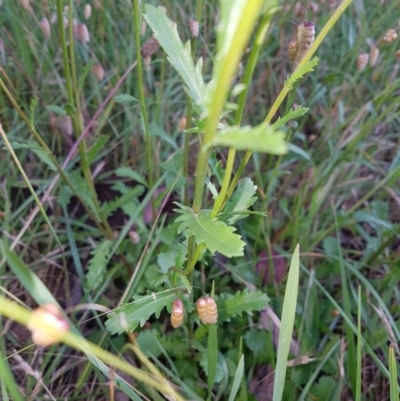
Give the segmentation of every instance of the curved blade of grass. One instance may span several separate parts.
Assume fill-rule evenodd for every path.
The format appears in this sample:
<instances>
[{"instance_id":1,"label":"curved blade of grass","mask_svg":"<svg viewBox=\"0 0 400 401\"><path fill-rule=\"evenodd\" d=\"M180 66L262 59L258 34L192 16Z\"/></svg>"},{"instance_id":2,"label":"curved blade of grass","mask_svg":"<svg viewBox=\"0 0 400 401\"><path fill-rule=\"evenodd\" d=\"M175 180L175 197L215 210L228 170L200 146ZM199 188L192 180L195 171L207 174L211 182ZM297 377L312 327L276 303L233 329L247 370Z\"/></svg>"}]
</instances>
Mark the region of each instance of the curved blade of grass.
<instances>
[{"instance_id":1,"label":"curved blade of grass","mask_svg":"<svg viewBox=\"0 0 400 401\"><path fill-rule=\"evenodd\" d=\"M274 384L273 401L280 401L282 398L285 381L287 362L292 336L295 314L297 299L299 280L299 245L297 245L292 257L285 294L282 313L281 324L279 335L279 341L277 353L277 361L274 380Z\"/></svg>"},{"instance_id":2,"label":"curved blade of grass","mask_svg":"<svg viewBox=\"0 0 400 401\"><path fill-rule=\"evenodd\" d=\"M394 352L394 348L392 344L391 344L389 348L389 368L390 396L390 401L399 401L399 390L397 376L397 371L396 358Z\"/></svg>"},{"instance_id":3,"label":"curved blade of grass","mask_svg":"<svg viewBox=\"0 0 400 401\"><path fill-rule=\"evenodd\" d=\"M239 362L235 375L228 401L234 401L235 398L238 390L241 384L242 379L244 371L244 355L242 355L239 361Z\"/></svg>"},{"instance_id":4,"label":"curved blade of grass","mask_svg":"<svg viewBox=\"0 0 400 401\"><path fill-rule=\"evenodd\" d=\"M0 355L0 377L2 384L2 399L7 400L8 395L5 388L3 386L5 385L11 396L13 400L18 401L22 401L25 399L21 395L14 378L7 360L1 353Z\"/></svg>"}]
</instances>

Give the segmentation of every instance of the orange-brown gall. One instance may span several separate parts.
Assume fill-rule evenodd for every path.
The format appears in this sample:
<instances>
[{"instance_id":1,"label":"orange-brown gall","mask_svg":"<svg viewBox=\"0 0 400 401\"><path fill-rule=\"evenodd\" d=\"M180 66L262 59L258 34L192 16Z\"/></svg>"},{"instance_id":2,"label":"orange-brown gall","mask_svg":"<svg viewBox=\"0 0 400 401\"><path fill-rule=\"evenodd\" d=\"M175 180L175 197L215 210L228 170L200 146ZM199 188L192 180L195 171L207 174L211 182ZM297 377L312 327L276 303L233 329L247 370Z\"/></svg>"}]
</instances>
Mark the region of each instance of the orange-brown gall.
<instances>
[{"instance_id":1,"label":"orange-brown gall","mask_svg":"<svg viewBox=\"0 0 400 401\"><path fill-rule=\"evenodd\" d=\"M203 324L214 324L217 322L218 316L218 311L216 303L214 299L210 297L206 297L204 298L200 298L196 303L197 311L200 319Z\"/></svg>"},{"instance_id":2,"label":"orange-brown gall","mask_svg":"<svg viewBox=\"0 0 400 401\"><path fill-rule=\"evenodd\" d=\"M173 303L171 313L171 318L170 318L172 326L176 328L182 325L184 314L184 309L182 301L180 299L176 299Z\"/></svg>"}]
</instances>

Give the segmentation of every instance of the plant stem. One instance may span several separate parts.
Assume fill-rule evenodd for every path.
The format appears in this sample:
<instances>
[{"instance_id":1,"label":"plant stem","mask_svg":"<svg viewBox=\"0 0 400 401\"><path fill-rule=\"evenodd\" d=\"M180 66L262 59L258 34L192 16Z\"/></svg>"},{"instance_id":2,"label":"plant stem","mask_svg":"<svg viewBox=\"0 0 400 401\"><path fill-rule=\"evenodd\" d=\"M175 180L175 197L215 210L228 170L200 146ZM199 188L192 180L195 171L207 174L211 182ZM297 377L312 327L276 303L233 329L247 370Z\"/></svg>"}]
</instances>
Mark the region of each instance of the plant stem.
<instances>
[{"instance_id":1,"label":"plant stem","mask_svg":"<svg viewBox=\"0 0 400 401\"><path fill-rule=\"evenodd\" d=\"M344 0L335 11L324 26L312 45L311 46L298 65L296 70L300 68L309 61L328 33L349 5L351 4L352 0ZM227 199L232 194L244 170L244 169L251 157L252 153L251 151L247 151L232 181L227 193ZM285 86L284 87L273 104L269 112L264 120L265 123L270 123L277 111L283 101L291 89Z\"/></svg>"},{"instance_id":2,"label":"plant stem","mask_svg":"<svg viewBox=\"0 0 400 401\"><path fill-rule=\"evenodd\" d=\"M140 19L139 0L132 0L133 4L133 15L135 31L135 40L137 60L137 82L139 94L140 104L144 127L146 146L146 165L148 173L148 181L150 190L153 186L153 150L150 132L146 103L144 94L143 75L142 58L140 50L141 46L140 41ZM153 215L155 215L155 202L153 197L152 200Z\"/></svg>"}]
</instances>

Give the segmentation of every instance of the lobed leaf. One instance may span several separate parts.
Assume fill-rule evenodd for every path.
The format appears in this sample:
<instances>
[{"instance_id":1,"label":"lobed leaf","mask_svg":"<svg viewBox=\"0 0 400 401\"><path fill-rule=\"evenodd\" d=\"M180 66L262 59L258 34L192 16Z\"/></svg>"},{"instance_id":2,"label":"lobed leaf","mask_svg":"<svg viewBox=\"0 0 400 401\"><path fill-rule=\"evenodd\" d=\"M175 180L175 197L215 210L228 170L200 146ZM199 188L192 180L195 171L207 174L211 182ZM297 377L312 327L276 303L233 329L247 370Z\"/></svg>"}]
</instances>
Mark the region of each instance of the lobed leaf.
<instances>
[{"instance_id":1,"label":"lobed leaf","mask_svg":"<svg viewBox=\"0 0 400 401\"><path fill-rule=\"evenodd\" d=\"M158 318L162 310L166 307L170 308L172 303L176 298L176 293L172 291L164 291L159 293L149 293L149 295L143 296L136 296L134 302L124 306L118 310L114 311L107 315L108 319L105 324L107 330L112 334L121 334L126 331L130 331L131 332L135 330L139 324L143 326L148 319L154 314Z\"/></svg>"},{"instance_id":2,"label":"lobed leaf","mask_svg":"<svg viewBox=\"0 0 400 401\"><path fill-rule=\"evenodd\" d=\"M240 235L234 234L235 228L226 224L223 222L211 217L211 210L202 210L196 215L191 208L175 202L179 207L181 209L175 209L173 210L182 215L175 220L181 223L178 229L178 233L185 231L185 235L188 237L194 236L198 245L204 243L211 253L218 252L228 257L238 256L242 256L245 243L241 239Z\"/></svg>"},{"instance_id":3,"label":"lobed leaf","mask_svg":"<svg viewBox=\"0 0 400 401\"><path fill-rule=\"evenodd\" d=\"M257 199L255 195L257 187L250 178L245 178L238 186L234 194L229 199L223 211L223 220L228 224L233 224L240 219L245 217L250 213L244 213ZM241 213L234 213L239 212Z\"/></svg>"},{"instance_id":4,"label":"lobed leaf","mask_svg":"<svg viewBox=\"0 0 400 401\"><path fill-rule=\"evenodd\" d=\"M310 109L300 106L294 110L292 109L282 117L279 117L277 121L273 124L271 125L271 129L276 130L295 118L302 116Z\"/></svg>"},{"instance_id":5,"label":"lobed leaf","mask_svg":"<svg viewBox=\"0 0 400 401\"><path fill-rule=\"evenodd\" d=\"M171 64L176 70L184 81L187 87L188 95L193 99L196 104L201 105L203 112L205 109L205 86L201 72L201 63L195 66L192 59L189 46L184 46L180 38L177 30L161 8L156 8L146 3L144 17L154 33L154 35L166 53Z\"/></svg>"},{"instance_id":6,"label":"lobed leaf","mask_svg":"<svg viewBox=\"0 0 400 401\"><path fill-rule=\"evenodd\" d=\"M269 303L269 299L267 295L260 291L250 291L246 289L242 292L238 291L234 295L230 294L221 294L216 300L218 308L218 318L219 322L225 321L229 321L231 317L237 316L245 312L259 311L265 308Z\"/></svg>"},{"instance_id":7,"label":"lobed leaf","mask_svg":"<svg viewBox=\"0 0 400 401\"><path fill-rule=\"evenodd\" d=\"M287 153L287 145L285 139L285 133L282 131L274 131L267 123L263 123L255 127L245 127L233 126L225 128L218 132L208 146L228 146L238 150L247 150L256 151L279 155Z\"/></svg>"},{"instance_id":8,"label":"lobed leaf","mask_svg":"<svg viewBox=\"0 0 400 401\"><path fill-rule=\"evenodd\" d=\"M299 68L297 68L285 83L285 87L290 90L292 90L294 85L296 81L300 79L307 73L313 71L313 67L315 67L318 63L319 59L316 57L309 61Z\"/></svg>"},{"instance_id":9,"label":"lobed leaf","mask_svg":"<svg viewBox=\"0 0 400 401\"><path fill-rule=\"evenodd\" d=\"M103 282L107 264L112 256L113 241L107 240L107 239L100 242L92 252L92 257L89 263L88 270L86 274L86 286L89 291L92 291L99 287Z\"/></svg>"}]
</instances>

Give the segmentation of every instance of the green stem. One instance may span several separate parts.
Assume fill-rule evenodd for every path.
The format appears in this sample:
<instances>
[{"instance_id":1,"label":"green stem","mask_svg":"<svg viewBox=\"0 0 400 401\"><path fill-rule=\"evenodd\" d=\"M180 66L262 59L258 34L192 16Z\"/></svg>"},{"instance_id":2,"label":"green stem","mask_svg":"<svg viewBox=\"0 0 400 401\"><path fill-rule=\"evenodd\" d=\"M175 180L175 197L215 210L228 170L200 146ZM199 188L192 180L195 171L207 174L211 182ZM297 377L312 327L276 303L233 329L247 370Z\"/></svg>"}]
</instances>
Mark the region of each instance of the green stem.
<instances>
[{"instance_id":1,"label":"green stem","mask_svg":"<svg viewBox=\"0 0 400 401\"><path fill-rule=\"evenodd\" d=\"M238 95L238 108L235 117L235 125L239 125L241 124L247 97L254 71L258 61L260 51L263 45L264 39L269 27L272 16L277 9L273 8L265 12L257 30L243 79L244 90ZM236 150L230 147L228 155L223 183L219 194L215 202L211 215L211 217L216 217L216 216L222 208L229 197L228 190L233 169L234 162L236 154Z\"/></svg>"},{"instance_id":2,"label":"green stem","mask_svg":"<svg viewBox=\"0 0 400 401\"><path fill-rule=\"evenodd\" d=\"M153 184L153 157L152 159L153 152L147 111L145 97L144 93L143 76L142 58L140 50L141 49L140 36L140 19L139 0L132 0L133 4L133 13L135 32L135 38L137 61L137 82L139 94L140 104L144 127L145 132L146 150L146 165L148 173L148 177L149 187L152 188ZM152 198L153 215L155 210L154 198Z\"/></svg>"},{"instance_id":3,"label":"green stem","mask_svg":"<svg viewBox=\"0 0 400 401\"><path fill-rule=\"evenodd\" d=\"M335 11L322 29L320 33L315 40L296 68L296 70L300 68L309 61L333 26L349 5L351 4L352 0L344 0ZM252 153L251 151L247 151L245 156L235 174L227 193L227 199L232 194L244 170L244 169L251 157ZM264 121L264 122L269 124L283 101L291 89L285 86L284 86L271 108Z\"/></svg>"}]
</instances>

